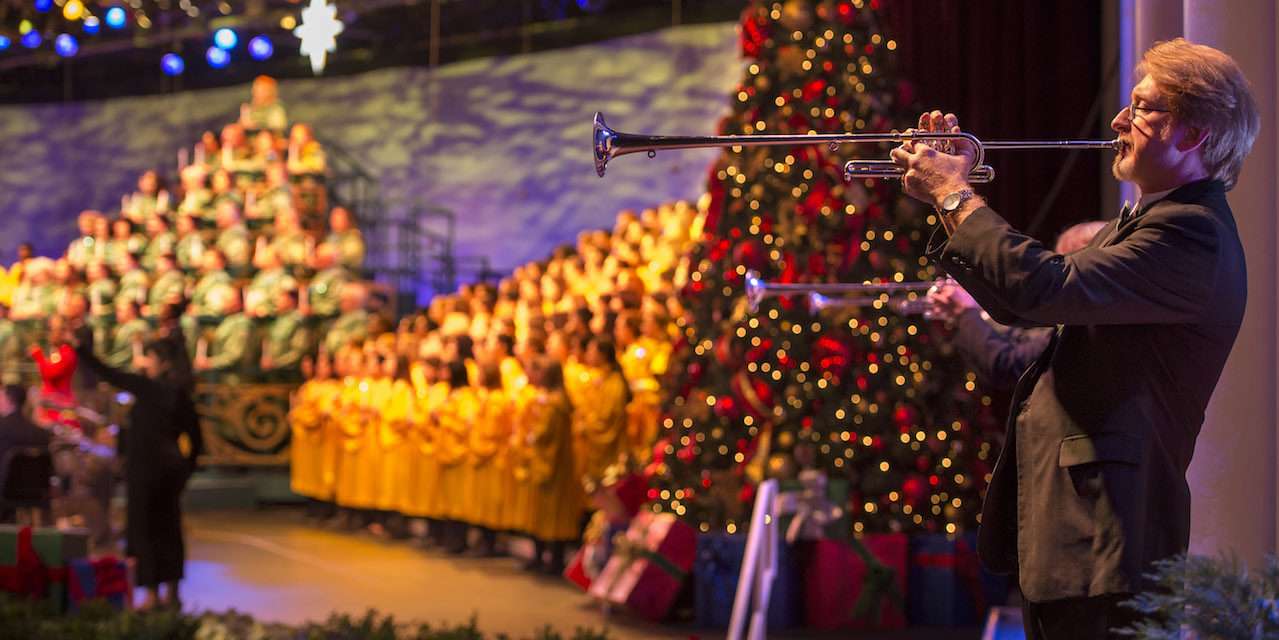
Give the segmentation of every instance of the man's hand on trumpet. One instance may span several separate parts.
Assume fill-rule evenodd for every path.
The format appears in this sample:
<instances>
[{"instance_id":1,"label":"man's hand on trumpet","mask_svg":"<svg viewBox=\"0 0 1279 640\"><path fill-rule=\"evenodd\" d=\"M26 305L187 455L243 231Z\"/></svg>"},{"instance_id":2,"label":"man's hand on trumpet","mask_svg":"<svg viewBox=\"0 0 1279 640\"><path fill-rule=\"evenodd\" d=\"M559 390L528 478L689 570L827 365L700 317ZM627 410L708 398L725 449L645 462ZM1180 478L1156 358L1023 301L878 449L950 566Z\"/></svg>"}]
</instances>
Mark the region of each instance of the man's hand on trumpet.
<instances>
[{"instance_id":1,"label":"man's hand on trumpet","mask_svg":"<svg viewBox=\"0 0 1279 640\"><path fill-rule=\"evenodd\" d=\"M953 322L968 309L980 309L979 305L971 295L953 280L947 279L940 282L938 286L928 292L926 298L929 310L927 314L928 318L948 323Z\"/></svg>"},{"instance_id":2,"label":"man's hand on trumpet","mask_svg":"<svg viewBox=\"0 0 1279 640\"><path fill-rule=\"evenodd\" d=\"M905 171L901 182L907 194L942 211L943 202L950 194L965 194L956 210L942 213L948 218L947 230L951 230L981 204L980 198L971 193L968 176L976 161L976 150L968 140L959 139L942 141L907 141L891 152L891 159ZM954 114L943 114L937 110L920 115L918 128L910 131L940 133L959 133L958 119Z\"/></svg>"}]
</instances>

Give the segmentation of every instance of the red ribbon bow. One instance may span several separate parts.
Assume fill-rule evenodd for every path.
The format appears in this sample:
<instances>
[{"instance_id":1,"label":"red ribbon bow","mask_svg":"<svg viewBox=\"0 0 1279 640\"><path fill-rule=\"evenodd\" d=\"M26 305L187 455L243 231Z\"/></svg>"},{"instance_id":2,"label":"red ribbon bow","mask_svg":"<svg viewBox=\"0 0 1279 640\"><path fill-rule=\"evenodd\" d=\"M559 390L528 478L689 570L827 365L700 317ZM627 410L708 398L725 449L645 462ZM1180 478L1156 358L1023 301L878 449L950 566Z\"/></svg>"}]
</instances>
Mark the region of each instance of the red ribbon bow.
<instances>
[{"instance_id":1,"label":"red ribbon bow","mask_svg":"<svg viewBox=\"0 0 1279 640\"><path fill-rule=\"evenodd\" d=\"M46 567L37 554L33 545L33 532L30 526L18 530L15 566L0 566L0 590L18 595L38 599L43 598L47 595L49 584L66 580L66 569L50 569Z\"/></svg>"}]
</instances>

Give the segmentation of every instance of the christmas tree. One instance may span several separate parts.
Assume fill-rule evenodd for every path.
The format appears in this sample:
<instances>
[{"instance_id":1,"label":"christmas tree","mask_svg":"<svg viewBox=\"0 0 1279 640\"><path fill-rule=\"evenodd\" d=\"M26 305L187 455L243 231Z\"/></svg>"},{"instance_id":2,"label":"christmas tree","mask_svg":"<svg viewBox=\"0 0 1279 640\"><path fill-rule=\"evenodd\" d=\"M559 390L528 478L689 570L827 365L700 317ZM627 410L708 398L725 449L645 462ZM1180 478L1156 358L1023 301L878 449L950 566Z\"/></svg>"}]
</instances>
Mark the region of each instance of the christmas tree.
<instances>
[{"instance_id":1,"label":"christmas tree","mask_svg":"<svg viewBox=\"0 0 1279 640\"><path fill-rule=\"evenodd\" d=\"M814 309L806 297L769 298L752 311L744 295L748 270L772 282L896 283L933 280L941 274L923 254L937 221L933 214L905 198L896 181L843 180L843 163L852 158L887 158L888 145L794 146L728 148L711 170L704 240L692 258L691 280L683 295L690 317L681 324L688 343L687 360L672 383L661 436L648 469L654 508L678 514L703 530L735 532L746 524L755 484L763 477L793 478L798 466L814 466L848 482L852 532L900 531L957 532L973 528L1001 435L987 398L947 346L944 329L918 315L903 314L885 293L864 307ZM878 0L750 1L741 21L741 46L746 68L721 134L789 134L886 131L911 125L918 116L907 85L892 73L896 43L877 23Z\"/></svg>"}]
</instances>

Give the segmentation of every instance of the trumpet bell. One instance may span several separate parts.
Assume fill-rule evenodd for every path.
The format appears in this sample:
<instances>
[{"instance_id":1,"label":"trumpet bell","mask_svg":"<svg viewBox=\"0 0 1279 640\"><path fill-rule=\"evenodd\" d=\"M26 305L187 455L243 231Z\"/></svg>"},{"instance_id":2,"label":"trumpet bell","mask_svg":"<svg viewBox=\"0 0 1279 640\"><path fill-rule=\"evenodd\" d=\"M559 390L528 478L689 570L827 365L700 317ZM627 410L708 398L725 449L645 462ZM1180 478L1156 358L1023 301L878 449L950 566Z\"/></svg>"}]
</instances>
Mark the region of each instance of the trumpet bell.
<instances>
[{"instance_id":1,"label":"trumpet bell","mask_svg":"<svg viewBox=\"0 0 1279 640\"><path fill-rule=\"evenodd\" d=\"M602 113L597 112L594 114L593 129L594 166L598 176L604 177L607 163L613 156L617 144L618 134L607 126Z\"/></svg>"},{"instance_id":2,"label":"trumpet bell","mask_svg":"<svg viewBox=\"0 0 1279 640\"><path fill-rule=\"evenodd\" d=\"M767 291L767 287L760 277L758 272L751 270L746 272L745 281L745 292L749 310L752 314L757 312L760 304L766 296Z\"/></svg>"}]
</instances>

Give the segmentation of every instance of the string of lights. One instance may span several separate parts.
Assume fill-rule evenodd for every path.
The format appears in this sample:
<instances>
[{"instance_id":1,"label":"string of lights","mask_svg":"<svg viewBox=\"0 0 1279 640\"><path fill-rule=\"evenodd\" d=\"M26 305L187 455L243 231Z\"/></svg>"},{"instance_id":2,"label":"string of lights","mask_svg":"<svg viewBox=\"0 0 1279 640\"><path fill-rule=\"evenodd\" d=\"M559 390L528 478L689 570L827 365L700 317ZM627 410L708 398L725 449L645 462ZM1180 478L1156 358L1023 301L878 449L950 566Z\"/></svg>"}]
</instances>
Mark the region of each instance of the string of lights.
<instances>
[{"instance_id":1,"label":"string of lights","mask_svg":"<svg viewBox=\"0 0 1279 640\"><path fill-rule=\"evenodd\" d=\"M47 60L51 55L64 58L157 47L156 60L157 69L170 77L183 74L188 62L176 49L176 43L196 39L206 40L205 60L214 70L228 67L237 57L262 62L275 56L280 29L297 37L286 46L296 47L302 57L311 59L313 71L320 74L325 66L309 50L330 54L337 49L336 37L343 27L337 16L338 7L327 0L313 0L309 6L299 7L296 2L248 2L235 5L227 1L171 0L15 0L0 4L0 69L13 68ZM316 16L307 21L306 14Z\"/></svg>"}]
</instances>

